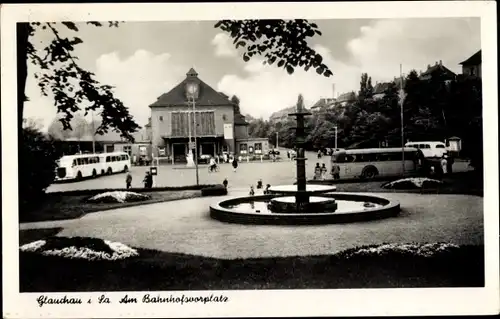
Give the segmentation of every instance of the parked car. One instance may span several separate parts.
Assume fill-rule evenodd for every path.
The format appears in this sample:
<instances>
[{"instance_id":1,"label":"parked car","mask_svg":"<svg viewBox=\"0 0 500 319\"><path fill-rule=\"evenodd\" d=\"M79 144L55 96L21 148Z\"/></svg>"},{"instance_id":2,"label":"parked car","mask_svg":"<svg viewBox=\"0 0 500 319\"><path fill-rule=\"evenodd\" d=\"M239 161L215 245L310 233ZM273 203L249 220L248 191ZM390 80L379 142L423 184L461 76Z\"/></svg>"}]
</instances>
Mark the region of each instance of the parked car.
<instances>
[{"instance_id":1,"label":"parked car","mask_svg":"<svg viewBox=\"0 0 500 319\"><path fill-rule=\"evenodd\" d=\"M405 147L409 147L416 148L421 150L425 158L440 158L444 155L448 153L445 143L436 141L419 141L417 142L409 142L405 144Z\"/></svg>"}]
</instances>

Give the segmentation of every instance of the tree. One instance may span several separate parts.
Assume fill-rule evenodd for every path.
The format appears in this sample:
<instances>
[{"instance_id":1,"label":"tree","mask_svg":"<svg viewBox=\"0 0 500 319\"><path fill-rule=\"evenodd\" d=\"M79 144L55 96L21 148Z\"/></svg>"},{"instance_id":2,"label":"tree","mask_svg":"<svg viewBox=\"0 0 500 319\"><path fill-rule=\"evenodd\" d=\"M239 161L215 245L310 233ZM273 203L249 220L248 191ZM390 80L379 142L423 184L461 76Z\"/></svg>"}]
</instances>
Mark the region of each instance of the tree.
<instances>
[{"instance_id":1,"label":"tree","mask_svg":"<svg viewBox=\"0 0 500 319\"><path fill-rule=\"evenodd\" d=\"M307 39L322 34L317 25L306 20L300 19L293 20L223 20L219 21L215 24L215 28L219 28L231 37L236 48L244 47L245 51L242 57L246 63L254 56L265 56L264 64L272 65L277 62L277 67L286 69L289 74L293 74L296 68L299 67L307 71L312 67L320 75L328 77L333 75L328 66L323 63L323 57L308 45Z\"/></svg>"},{"instance_id":2,"label":"tree","mask_svg":"<svg viewBox=\"0 0 500 319\"><path fill-rule=\"evenodd\" d=\"M48 128L48 135L52 138L58 140L65 140L71 137L71 131L69 130L64 130L64 126L56 116L51 123Z\"/></svg>"},{"instance_id":3,"label":"tree","mask_svg":"<svg viewBox=\"0 0 500 319\"><path fill-rule=\"evenodd\" d=\"M112 86L102 85L95 79L95 75L79 66L77 62L78 58L72 54L76 45L83 43L79 37L67 38L62 37L59 28L63 26L76 33L80 30L73 22L51 23L32 22L34 23L17 23L17 29L18 111L18 122L21 126L23 118L24 102L28 99L25 95L25 88L27 73L27 60L39 67L41 71L34 75L44 96L52 95L64 129L71 129L70 121L75 113L81 110L83 103L87 102L83 110L86 114L90 111L101 109L102 124L97 130L97 134L104 134L110 129L120 133L122 137L133 140L132 133L136 132L139 127L134 121L127 108L120 100L114 97ZM54 38L49 45L39 52L29 40L37 32L50 32ZM98 22L88 22L88 24L99 27L103 25ZM109 22L109 26L117 26L118 22Z\"/></svg>"},{"instance_id":4,"label":"tree","mask_svg":"<svg viewBox=\"0 0 500 319\"><path fill-rule=\"evenodd\" d=\"M240 99L235 95L233 95L230 100L233 104L234 106L234 110L235 114L240 114Z\"/></svg>"},{"instance_id":5,"label":"tree","mask_svg":"<svg viewBox=\"0 0 500 319\"><path fill-rule=\"evenodd\" d=\"M360 85L360 89L358 95L359 100L364 100L372 97L373 95L373 89L374 89L372 84L371 77L369 77L367 73L362 73L361 78Z\"/></svg>"},{"instance_id":6,"label":"tree","mask_svg":"<svg viewBox=\"0 0 500 319\"><path fill-rule=\"evenodd\" d=\"M38 205L40 199L42 199L46 188L51 184L54 178L54 171L56 167L56 160L62 155L55 149L53 139L44 135L37 127L30 125L26 119L23 123L22 133L20 137L22 142L19 145L19 166L18 175L20 214L32 207L29 205Z\"/></svg>"}]
</instances>

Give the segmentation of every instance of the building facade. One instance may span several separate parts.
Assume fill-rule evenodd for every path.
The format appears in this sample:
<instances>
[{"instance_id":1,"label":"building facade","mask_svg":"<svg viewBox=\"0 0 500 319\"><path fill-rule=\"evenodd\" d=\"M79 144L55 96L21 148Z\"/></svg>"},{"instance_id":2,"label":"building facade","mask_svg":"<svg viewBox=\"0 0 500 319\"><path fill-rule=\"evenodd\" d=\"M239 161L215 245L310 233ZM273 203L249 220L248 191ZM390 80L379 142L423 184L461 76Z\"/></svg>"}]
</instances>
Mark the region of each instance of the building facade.
<instances>
[{"instance_id":1,"label":"building facade","mask_svg":"<svg viewBox=\"0 0 500 319\"><path fill-rule=\"evenodd\" d=\"M461 66L462 64L462 74L468 76L475 76L481 78L482 76L482 59L481 50L480 50L466 60L460 63Z\"/></svg>"},{"instance_id":2,"label":"building facade","mask_svg":"<svg viewBox=\"0 0 500 319\"><path fill-rule=\"evenodd\" d=\"M186 157L191 148L192 154L216 156L224 152L235 153L237 138L247 138L246 129L247 123L242 115L235 112L235 106L226 95L218 92L201 80L194 69L190 69L184 80L168 92L160 96L157 101L150 105L151 113L151 131L152 151L154 157L170 157L174 163L181 163L186 162ZM196 142L194 137L196 131Z\"/></svg>"}]
</instances>

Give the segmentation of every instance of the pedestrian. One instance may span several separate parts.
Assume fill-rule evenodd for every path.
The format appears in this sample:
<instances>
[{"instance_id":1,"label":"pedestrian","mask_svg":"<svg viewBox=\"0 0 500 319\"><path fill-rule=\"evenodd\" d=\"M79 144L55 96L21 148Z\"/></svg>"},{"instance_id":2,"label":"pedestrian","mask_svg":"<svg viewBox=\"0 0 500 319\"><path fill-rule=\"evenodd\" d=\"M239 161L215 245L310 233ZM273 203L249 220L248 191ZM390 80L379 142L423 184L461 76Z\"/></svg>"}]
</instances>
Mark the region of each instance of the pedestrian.
<instances>
[{"instance_id":1,"label":"pedestrian","mask_svg":"<svg viewBox=\"0 0 500 319\"><path fill-rule=\"evenodd\" d=\"M325 165L325 163L323 163L321 167L321 180L326 180L327 173L327 169Z\"/></svg>"},{"instance_id":2,"label":"pedestrian","mask_svg":"<svg viewBox=\"0 0 500 319\"><path fill-rule=\"evenodd\" d=\"M272 186L269 184L267 184L265 189L263 193L266 195L266 194L270 194L269 188Z\"/></svg>"},{"instance_id":3,"label":"pedestrian","mask_svg":"<svg viewBox=\"0 0 500 319\"><path fill-rule=\"evenodd\" d=\"M314 172L314 180L320 180L321 178L321 168L319 163L316 163L315 169Z\"/></svg>"},{"instance_id":4,"label":"pedestrian","mask_svg":"<svg viewBox=\"0 0 500 319\"><path fill-rule=\"evenodd\" d=\"M443 155L443 156L440 163L441 164L441 168L443 175L447 175L448 168L448 164L447 155Z\"/></svg>"},{"instance_id":5,"label":"pedestrian","mask_svg":"<svg viewBox=\"0 0 500 319\"><path fill-rule=\"evenodd\" d=\"M257 183L257 189L262 189L263 185L262 179L259 179Z\"/></svg>"},{"instance_id":6,"label":"pedestrian","mask_svg":"<svg viewBox=\"0 0 500 319\"><path fill-rule=\"evenodd\" d=\"M250 196L254 196L255 193L253 185L250 186L250 190L249 194Z\"/></svg>"},{"instance_id":7,"label":"pedestrian","mask_svg":"<svg viewBox=\"0 0 500 319\"><path fill-rule=\"evenodd\" d=\"M145 188L149 188L149 180L150 172L148 171L146 171L145 176L143 180L144 186Z\"/></svg>"},{"instance_id":8,"label":"pedestrian","mask_svg":"<svg viewBox=\"0 0 500 319\"><path fill-rule=\"evenodd\" d=\"M223 161L224 163L228 163L228 157L227 153L223 153Z\"/></svg>"},{"instance_id":9,"label":"pedestrian","mask_svg":"<svg viewBox=\"0 0 500 319\"><path fill-rule=\"evenodd\" d=\"M331 171L334 180L336 180L340 178L339 173L340 175L340 167L338 165L334 164L332 166L332 171L331 169L332 173Z\"/></svg>"},{"instance_id":10,"label":"pedestrian","mask_svg":"<svg viewBox=\"0 0 500 319\"><path fill-rule=\"evenodd\" d=\"M321 151L322 150L318 150L317 157L319 159L321 159L322 156Z\"/></svg>"},{"instance_id":11,"label":"pedestrian","mask_svg":"<svg viewBox=\"0 0 500 319\"><path fill-rule=\"evenodd\" d=\"M217 165L214 157L212 157L211 156L209 165L210 169L210 172L216 171L217 167Z\"/></svg>"},{"instance_id":12,"label":"pedestrian","mask_svg":"<svg viewBox=\"0 0 500 319\"><path fill-rule=\"evenodd\" d=\"M290 161L291 159L291 157L290 152L291 151L287 150L287 156Z\"/></svg>"},{"instance_id":13,"label":"pedestrian","mask_svg":"<svg viewBox=\"0 0 500 319\"><path fill-rule=\"evenodd\" d=\"M132 176L129 171L126 177L126 189L132 188L131 187L132 181Z\"/></svg>"},{"instance_id":14,"label":"pedestrian","mask_svg":"<svg viewBox=\"0 0 500 319\"><path fill-rule=\"evenodd\" d=\"M226 177L223 182L224 187L227 188L228 184L228 181Z\"/></svg>"},{"instance_id":15,"label":"pedestrian","mask_svg":"<svg viewBox=\"0 0 500 319\"><path fill-rule=\"evenodd\" d=\"M236 173L237 166L238 168L238 161L236 157L234 157L232 163L234 173L235 171Z\"/></svg>"}]
</instances>

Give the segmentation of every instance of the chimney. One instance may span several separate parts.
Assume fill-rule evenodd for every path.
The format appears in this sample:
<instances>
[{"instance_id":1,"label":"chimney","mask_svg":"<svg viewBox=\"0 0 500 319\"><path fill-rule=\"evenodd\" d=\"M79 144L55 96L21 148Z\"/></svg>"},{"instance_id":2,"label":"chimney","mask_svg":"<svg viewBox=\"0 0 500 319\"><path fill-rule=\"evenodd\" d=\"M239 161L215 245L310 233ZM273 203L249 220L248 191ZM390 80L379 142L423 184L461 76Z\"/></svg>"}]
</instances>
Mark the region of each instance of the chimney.
<instances>
[{"instance_id":1,"label":"chimney","mask_svg":"<svg viewBox=\"0 0 500 319\"><path fill-rule=\"evenodd\" d=\"M435 63L436 67L438 64L437 60Z\"/></svg>"},{"instance_id":2,"label":"chimney","mask_svg":"<svg viewBox=\"0 0 500 319\"><path fill-rule=\"evenodd\" d=\"M442 66L442 60L439 60L439 65Z\"/></svg>"}]
</instances>

